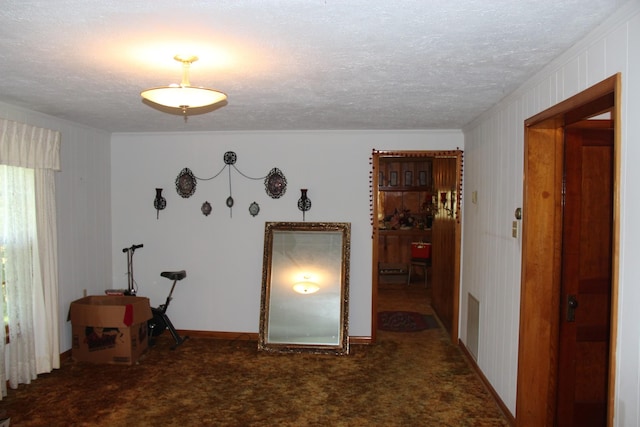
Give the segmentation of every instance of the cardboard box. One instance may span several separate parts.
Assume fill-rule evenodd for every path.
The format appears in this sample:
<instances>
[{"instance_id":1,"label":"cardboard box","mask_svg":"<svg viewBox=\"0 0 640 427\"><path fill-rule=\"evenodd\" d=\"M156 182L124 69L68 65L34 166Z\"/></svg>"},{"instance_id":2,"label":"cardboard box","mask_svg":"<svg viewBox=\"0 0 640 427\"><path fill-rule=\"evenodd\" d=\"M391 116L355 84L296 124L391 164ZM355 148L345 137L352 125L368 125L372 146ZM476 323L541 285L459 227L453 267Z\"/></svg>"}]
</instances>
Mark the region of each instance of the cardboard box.
<instances>
[{"instance_id":1,"label":"cardboard box","mask_svg":"<svg viewBox=\"0 0 640 427\"><path fill-rule=\"evenodd\" d=\"M104 296L87 296L71 303L69 315L72 325L72 356L73 360L90 362L133 365L148 348L148 340L147 321L153 317L148 298L133 296Z\"/></svg>"}]
</instances>

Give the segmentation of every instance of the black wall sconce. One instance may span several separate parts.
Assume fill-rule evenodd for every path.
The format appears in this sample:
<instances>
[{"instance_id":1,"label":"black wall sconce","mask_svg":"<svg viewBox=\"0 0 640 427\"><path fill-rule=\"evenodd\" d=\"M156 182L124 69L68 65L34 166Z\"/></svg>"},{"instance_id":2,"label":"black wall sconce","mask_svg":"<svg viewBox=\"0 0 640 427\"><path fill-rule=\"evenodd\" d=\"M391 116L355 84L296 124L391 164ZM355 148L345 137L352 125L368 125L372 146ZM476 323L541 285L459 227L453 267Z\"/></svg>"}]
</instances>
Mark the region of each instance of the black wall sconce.
<instances>
[{"instance_id":1,"label":"black wall sconce","mask_svg":"<svg viewBox=\"0 0 640 427\"><path fill-rule=\"evenodd\" d=\"M301 196L297 203L298 209L302 211L303 215L303 223L305 220L305 213L310 210L311 206L311 200L308 198L307 193L308 189L301 189Z\"/></svg>"},{"instance_id":2,"label":"black wall sconce","mask_svg":"<svg viewBox=\"0 0 640 427\"><path fill-rule=\"evenodd\" d=\"M162 195L163 188L156 188L156 195L154 201L154 208L156 209L157 213L157 219L159 219L159 211L165 209L166 207L166 200Z\"/></svg>"}]
</instances>

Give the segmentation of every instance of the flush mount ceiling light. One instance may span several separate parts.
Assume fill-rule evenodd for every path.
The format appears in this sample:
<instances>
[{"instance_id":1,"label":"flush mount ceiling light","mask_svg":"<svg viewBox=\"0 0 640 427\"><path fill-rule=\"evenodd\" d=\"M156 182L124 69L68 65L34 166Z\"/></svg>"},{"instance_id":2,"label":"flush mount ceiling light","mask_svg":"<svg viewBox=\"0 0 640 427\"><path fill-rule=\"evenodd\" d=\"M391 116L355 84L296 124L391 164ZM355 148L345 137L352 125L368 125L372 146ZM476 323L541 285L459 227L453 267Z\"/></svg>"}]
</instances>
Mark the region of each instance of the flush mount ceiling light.
<instances>
[{"instance_id":1,"label":"flush mount ceiling light","mask_svg":"<svg viewBox=\"0 0 640 427\"><path fill-rule=\"evenodd\" d=\"M177 55L173 58L177 61L182 62L183 66L182 83L172 85L152 88L142 91L141 95L144 100L149 101L154 108L156 105L163 108L157 108L163 111L176 114L176 112L183 115L186 122L188 114L193 114L211 111L213 106L227 100L227 96L225 93L209 88L191 86L189 79L189 69L192 63L198 60L197 56Z\"/></svg>"},{"instance_id":2,"label":"flush mount ceiling light","mask_svg":"<svg viewBox=\"0 0 640 427\"><path fill-rule=\"evenodd\" d=\"M301 294L312 294L316 292L320 289L319 285L312 279L311 275L303 274L303 280L296 282L293 287L294 291Z\"/></svg>"},{"instance_id":3,"label":"flush mount ceiling light","mask_svg":"<svg viewBox=\"0 0 640 427\"><path fill-rule=\"evenodd\" d=\"M320 288L318 285L312 282L308 281L302 281L304 282L299 282L295 284L294 284L293 288L295 292L302 294L311 294L317 292Z\"/></svg>"}]
</instances>

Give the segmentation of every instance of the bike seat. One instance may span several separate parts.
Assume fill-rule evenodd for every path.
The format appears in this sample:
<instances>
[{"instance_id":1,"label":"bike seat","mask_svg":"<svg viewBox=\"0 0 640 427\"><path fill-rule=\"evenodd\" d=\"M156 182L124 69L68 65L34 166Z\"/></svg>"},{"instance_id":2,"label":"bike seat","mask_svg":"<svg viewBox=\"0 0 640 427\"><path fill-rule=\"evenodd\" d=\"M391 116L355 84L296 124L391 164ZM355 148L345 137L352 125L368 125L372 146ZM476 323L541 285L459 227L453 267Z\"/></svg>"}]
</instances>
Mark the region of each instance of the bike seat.
<instances>
[{"instance_id":1,"label":"bike seat","mask_svg":"<svg viewBox=\"0 0 640 427\"><path fill-rule=\"evenodd\" d=\"M166 271L161 273L161 276L167 278L171 280L181 280L185 278L186 276L186 272L185 270L181 270L179 271Z\"/></svg>"}]
</instances>

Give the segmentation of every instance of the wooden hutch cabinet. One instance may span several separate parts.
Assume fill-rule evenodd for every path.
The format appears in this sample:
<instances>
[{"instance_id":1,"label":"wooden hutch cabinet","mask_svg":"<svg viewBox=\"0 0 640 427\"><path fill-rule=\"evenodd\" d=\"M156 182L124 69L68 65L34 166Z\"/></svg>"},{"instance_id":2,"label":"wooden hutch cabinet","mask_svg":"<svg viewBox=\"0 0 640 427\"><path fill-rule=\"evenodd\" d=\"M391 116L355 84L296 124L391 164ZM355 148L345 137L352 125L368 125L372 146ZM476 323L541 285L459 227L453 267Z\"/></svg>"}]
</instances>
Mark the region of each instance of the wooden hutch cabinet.
<instances>
[{"instance_id":1,"label":"wooden hutch cabinet","mask_svg":"<svg viewBox=\"0 0 640 427\"><path fill-rule=\"evenodd\" d=\"M378 184L378 214L379 238L378 261L382 264L403 264L408 266L411 256L411 242L431 242L431 208L433 201L433 158L380 158Z\"/></svg>"}]
</instances>

